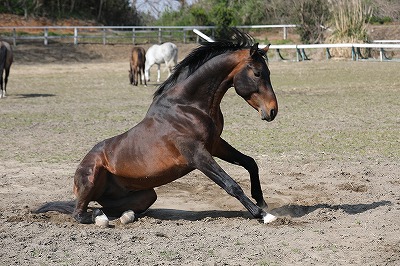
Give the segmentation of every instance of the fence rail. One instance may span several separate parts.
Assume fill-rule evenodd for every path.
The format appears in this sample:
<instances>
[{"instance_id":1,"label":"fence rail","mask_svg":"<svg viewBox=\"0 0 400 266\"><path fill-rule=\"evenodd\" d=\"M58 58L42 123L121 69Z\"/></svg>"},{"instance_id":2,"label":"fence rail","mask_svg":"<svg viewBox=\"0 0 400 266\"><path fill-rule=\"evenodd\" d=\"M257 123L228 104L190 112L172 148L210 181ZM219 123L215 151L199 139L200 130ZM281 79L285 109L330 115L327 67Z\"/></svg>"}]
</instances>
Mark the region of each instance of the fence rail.
<instances>
[{"instance_id":1,"label":"fence rail","mask_svg":"<svg viewBox=\"0 0 400 266\"><path fill-rule=\"evenodd\" d=\"M347 48L351 49L352 60L358 60L362 57L360 52L360 48L375 49L379 49L380 57L380 61L384 61L388 59L386 55L386 49L395 49L400 50L400 44L393 44L392 41L387 40L385 41L381 40L380 43L349 43L327 44L310 44L288 45L270 45L270 49L276 49L279 57L282 58L280 51L282 49L293 49L297 51L297 56L296 61L303 61L308 59L306 54L305 49L326 49L326 56L328 59L331 57L330 53L330 49L335 48ZM265 47L264 45L259 47Z\"/></svg>"},{"instance_id":2,"label":"fence rail","mask_svg":"<svg viewBox=\"0 0 400 266\"><path fill-rule=\"evenodd\" d=\"M16 27L9 26L5 27L0 27L0 39L9 40L15 47L18 41L29 40L43 40L44 45L48 45L50 40L72 40L75 45L82 43L93 42L105 44L119 42L136 44L142 42L156 42L160 43L172 40L180 40L184 43L193 42L199 42L199 36L194 34L192 30L197 29L206 31L210 36L214 36L215 27L211 26L183 26L179 27L171 26L14 26ZM283 33L283 39L287 39L288 29L297 27L291 23L290 25L265 25L239 26L236 28L246 29L250 30L274 28L282 29Z\"/></svg>"}]
</instances>

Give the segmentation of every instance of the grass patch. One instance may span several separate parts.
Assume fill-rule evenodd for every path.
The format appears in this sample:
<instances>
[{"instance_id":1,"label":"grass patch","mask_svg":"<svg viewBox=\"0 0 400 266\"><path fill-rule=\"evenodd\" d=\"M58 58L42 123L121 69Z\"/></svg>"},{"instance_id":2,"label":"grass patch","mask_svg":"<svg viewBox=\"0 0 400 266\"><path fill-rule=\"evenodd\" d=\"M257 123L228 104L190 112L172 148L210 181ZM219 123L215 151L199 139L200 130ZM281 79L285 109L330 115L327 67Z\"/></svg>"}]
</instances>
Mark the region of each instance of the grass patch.
<instances>
[{"instance_id":1,"label":"grass patch","mask_svg":"<svg viewBox=\"0 0 400 266\"><path fill-rule=\"evenodd\" d=\"M400 81L396 63L323 61L319 62L286 63L278 62L270 63L272 82L279 101L279 112L276 120L270 123L261 120L257 112L253 109L231 89L223 99L221 107L225 117L225 126L223 137L236 148L245 153L254 156L286 157L292 160L324 160L328 159L347 160L358 160L362 158L393 160L400 158L399 139L399 119L396 110L400 110L400 104L398 100ZM151 102L156 87L154 82L147 87L134 87L129 84L127 74L127 63L121 63L81 63L62 65L51 64L45 65L15 65L9 80L8 97L0 101L0 129L2 133L0 151L0 158L13 158L22 162L77 162L99 141L123 132L135 125L143 118Z\"/></svg>"}]
</instances>

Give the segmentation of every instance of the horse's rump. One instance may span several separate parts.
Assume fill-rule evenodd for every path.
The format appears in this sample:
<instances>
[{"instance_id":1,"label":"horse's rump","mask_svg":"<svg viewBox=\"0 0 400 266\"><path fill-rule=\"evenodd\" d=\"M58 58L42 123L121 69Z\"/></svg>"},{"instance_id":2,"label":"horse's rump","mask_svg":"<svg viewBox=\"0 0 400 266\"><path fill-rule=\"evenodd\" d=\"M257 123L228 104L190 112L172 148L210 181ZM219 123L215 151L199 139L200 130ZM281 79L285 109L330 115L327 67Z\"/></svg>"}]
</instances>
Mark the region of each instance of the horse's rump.
<instances>
[{"instance_id":1,"label":"horse's rump","mask_svg":"<svg viewBox=\"0 0 400 266\"><path fill-rule=\"evenodd\" d=\"M0 49L0 74L2 75L4 69L6 64L7 53L7 49L1 42Z\"/></svg>"}]
</instances>

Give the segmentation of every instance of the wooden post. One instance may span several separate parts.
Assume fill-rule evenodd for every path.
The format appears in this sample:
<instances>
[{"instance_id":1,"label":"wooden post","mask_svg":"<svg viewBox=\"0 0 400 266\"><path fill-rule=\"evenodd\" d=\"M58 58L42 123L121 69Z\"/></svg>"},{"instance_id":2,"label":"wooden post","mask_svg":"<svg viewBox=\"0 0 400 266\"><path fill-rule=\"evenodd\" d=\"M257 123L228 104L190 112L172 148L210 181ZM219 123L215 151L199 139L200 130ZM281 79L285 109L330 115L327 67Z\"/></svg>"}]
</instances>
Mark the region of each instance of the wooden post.
<instances>
[{"instance_id":1,"label":"wooden post","mask_svg":"<svg viewBox=\"0 0 400 266\"><path fill-rule=\"evenodd\" d=\"M44 28L44 45L48 45L48 28L46 28L48 27Z\"/></svg>"},{"instance_id":2,"label":"wooden post","mask_svg":"<svg viewBox=\"0 0 400 266\"><path fill-rule=\"evenodd\" d=\"M302 58L300 49L298 48L296 48L297 53L296 51L297 57L296 55L297 61L298 63L300 60L300 58Z\"/></svg>"},{"instance_id":3,"label":"wooden post","mask_svg":"<svg viewBox=\"0 0 400 266\"><path fill-rule=\"evenodd\" d=\"M330 53L329 48L326 48L326 58L329 59L331 58L331 54Z\"/></svg>"},{"instance_id":4,"label":"wooden post","mask_svg":"<svg viewBox=\"0 0 400 266\"><path fill-rule=\"evenodd\" d=\"M77 45L78 43L78 29L76 28L74 28L74 45Z\"/></svg>"},{"instance_id":5,"label":"wooden post","mask_svg":"<svg viewBox=\"0 0 400 266\"><path fill-rule=\"evenodd\" d=\"M159 28L158 33L158 41L160 45L162 42L162 30L163 29Z\"/></svg>"},{"instance_id":6,"label":"wooden post","mask_svg":"<svg viewBox=\"0 0 400 266\"><path fill-rule=\"evenodd\" d=\"M134 46L135 44L136 37L135 34L135 28L132 28L132 42Z\"/></svg>"},{"instance_id":7,"label":"wooden post","mask_svg":"<svg viewBox=\"0 0 400 266\"><path fill-rule=\"evenodd\" d=\"M16 34L16 30L17 29L13 28L13 45L16 46L16 41L17 35Z\"/></svg>"},{"instance_id":8,"label":"wooden post","mask_svg":"<svg viewBox=\"0 0 400 266\"><path fill-rule=\"evenodd\" d=\"M106 31L104 27L103 30L103 45L106 45Z\"/></svg>"}]
</instances>

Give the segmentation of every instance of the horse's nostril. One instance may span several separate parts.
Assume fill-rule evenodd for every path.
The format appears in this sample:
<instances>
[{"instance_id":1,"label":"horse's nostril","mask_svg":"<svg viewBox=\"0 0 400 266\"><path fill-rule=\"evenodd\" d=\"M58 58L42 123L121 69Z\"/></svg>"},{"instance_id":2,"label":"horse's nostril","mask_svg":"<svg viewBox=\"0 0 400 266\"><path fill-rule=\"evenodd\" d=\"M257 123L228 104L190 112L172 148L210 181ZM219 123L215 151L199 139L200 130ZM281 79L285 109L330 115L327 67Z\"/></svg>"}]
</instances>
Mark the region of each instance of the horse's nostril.
<instances>
[{"instance_id":1,"label":"horse's nostril","mask_svg":"<svg viewBox=\"0 0 400 266\"><path fill-rule=\"evenodd\" d=\"M271 109L270 113L270 117L272 121L275 117L277 113L275 109Z\"/></svg>"}]
</instances>

